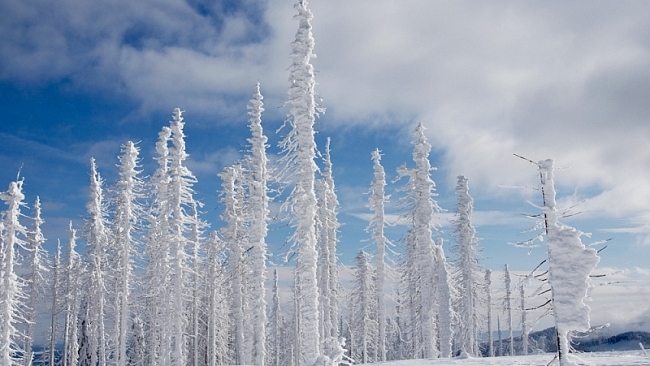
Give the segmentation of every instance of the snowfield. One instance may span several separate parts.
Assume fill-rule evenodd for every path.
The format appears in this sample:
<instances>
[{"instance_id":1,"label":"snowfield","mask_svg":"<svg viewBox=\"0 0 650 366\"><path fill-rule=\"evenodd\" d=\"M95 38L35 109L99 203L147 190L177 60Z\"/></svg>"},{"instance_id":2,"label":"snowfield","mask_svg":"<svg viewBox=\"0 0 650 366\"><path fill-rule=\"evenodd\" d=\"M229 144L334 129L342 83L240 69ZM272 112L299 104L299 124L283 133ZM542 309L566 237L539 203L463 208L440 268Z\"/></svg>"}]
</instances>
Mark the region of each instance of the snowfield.
<instances>
[{"instance_id":1,"label":"snowfield","mask_svg":"<svg viewBox=\"0 0 650 366\"><path fill-rule=\"evenodd\" d=\"M547 353L534 355L482 358L474 358L462 359L458 358L448 359L430 359L412 360L392 361L369 364L367 365L398 366L439 366L446 365L467 366L490 365L515 366L523 365L530 366L547 366L553 359L554 355ZM650 365L650 354L645 356L641 350L637 351L597 352L576 354L579 359L575 357L570 358L580 365L608 366ZM552 366L558 363L553 361Z\"/></svg>"}]
</instances>

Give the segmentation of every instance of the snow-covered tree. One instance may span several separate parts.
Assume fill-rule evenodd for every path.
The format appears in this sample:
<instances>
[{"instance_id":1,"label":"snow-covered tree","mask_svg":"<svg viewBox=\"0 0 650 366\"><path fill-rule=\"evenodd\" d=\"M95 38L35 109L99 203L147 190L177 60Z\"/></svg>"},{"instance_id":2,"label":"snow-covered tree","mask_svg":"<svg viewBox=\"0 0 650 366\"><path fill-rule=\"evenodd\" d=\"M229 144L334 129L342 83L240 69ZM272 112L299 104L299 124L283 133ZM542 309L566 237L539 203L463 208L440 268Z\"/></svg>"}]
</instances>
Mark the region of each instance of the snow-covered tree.
<instances>
[{"instance_id":1,"label":"snow-covered tree","mask_svg":"<svg viewBox=\"0 0 650 366\"><path fill-rule=\"evenodd\" d=\"M377 325L377 312L374 285L374 270L370 263L370 255L362 251L360 251L355 258L354 277L354 283L350 298L351 304L350 325L349 327L351 347L351 357L357 363L368 363L376 361L376 341L378 328Z\"/></svg>"},{"instance_id":2,"label":"snow-covered tree","mask_svg":"<svg viewBox=\"0 0 650 366\"><path fill-rule=\"evenodd\" d=\"M377 305L378 337L377 338L377 361L386 361L386 317L384 289L386 270L385 258L386 254L385 248L388 241L384 234L385 222L385 212L384 207L388 198L385 194L386 178L385 172L381 162L381 155L378 148L372 152L373 167L374 175L369 193L369 203L368 207L373 211L373 215L367 230L372 230L372 238L376 245L375 269L376 273L375 285Z\"/></svg>"},{"instance_id":3,"label":"snow-covered tree","mask_svg":"<svg viewBox=\"0 0 650 366\"><path fill-rule=\"evenodd\" d=\"M23 361L25 366L31 366L33 361L34 354L32 348L34 336L34 331L37 321L37 305L43 301L46 292L48 265L48 255L41 245L46 241L40 228L44 221L41 217L41 209L40 198L37 196L34 206L33 228L27 234L27 244L29 259L29 276L26 282L26 293L28 297L28 305L26 310L25 319L26 326L25 333L25 340Z\"/></svg>"},{"instance_id":4,"label":"snow-covered tree","mask_svg":"<svg viewBox=\"0 0 650 366\"><path fill-rule=\"evenodd\" d=\"M318 213L317 217L318 229L318 250L319 254L318 267L318 285L320 293L319 300L321 318L320 323L322 348L333 339L338 340L338 289L339 285L338 278L338 267L336 251L338 240L338 233L339 223L337 217L339 203L335 190L330 153L330 139L328 138L326 144L323 162L322 178L317 181L316 190L318 202Z\"/></svg>"},{"instance_id":5,"label":"snow-covered tree","mask_svg":"<svg viewBox=\"0 0 650 366\"><path fill-rule=\"evenodd\" d=\"M549 274L548 281L551 287L553 311L558 343L558 358L561 366L577 364L569 359L569 340L568 335L570 331L586 331L590 329L589 313L590 309L584 302L587 297L587 292L590 286L589 276L599 261L598 253L592 248L586 248L580 238L581 232L569 226L564 225L558 222L558 213L556 207L556 193L554 185L554 159L549 159L538 162L543 198L543 213L545 221L548 254Z\"/></svg>"},{"instance_id":6,"label":"snow-covered tree","mask_svg":"<svg viewBox=\"0 0 650 366\"><path fill-rule=\"evenodd\" d=\"M138 254L138 241L135 232L142 219L144 211L138 200L143 195L144 185L139 177L138 162L139 150L133 142L129 141L122 146L122 154L119 159L119 178L115 188L115 210L113 220L113 233L112 237L113 263L111 270L113 274L114 282L115 335L116 339L115 363L119 366L125 366L127 361L128 333L132 327L129 323L133 317L130 307L133 302L134 274L134 260Z\"/></svg>"},{"instance_id":7,"label":"snow-covered tree","mask_svg":"<svg viewBox=\"0 0 650 366\"><path fill-rule=\"evenodd\" d=\"M225 250L223 241L219 239L216 232L212 232L207 242L207 259L206 288L206 354L206 366L212 366L230 364L228 335L230 329L227 315L228 313L228 305L226 289L226 284L225 261L224 254Z\"/></svg>"},{"instance_id":8,"label":"snow-covered tree","mask_svg":"<svg viewBox=\"0 0 650 366\"><path fill-rule=\"evenodd\" d=\"M511 277L507 263L504 267L504 272L503 276L505 292L505 296L503 300L503 305L507 315L507 323L509 334L509 348L508 355L515 355L514 348L513 323L512 295Z\"/></svg>"},{"instance_id":9,"label":"snow-covered tree","mask_svg":"<svg viewBox=\"0 0 650 366\"><path fill-rule=\"evenodd\" d=\"M189 365L194 366L199 366L202 359L205 359L204 350L202 346L204 336L201 325L204 317L203 309L204 293L202 273L204 256L202 252L203 237L203 233L207 223L203 222L199 217L199 202L194 201L191 205L192 212L191 217L189 240L189 275L188 292L186 295L190 300L188 311L189 324L187 332L190 336L188 342L188 353L191 357Z\"/></svg>"},{"instance_id":10,"label":"snow-covered tree","mask_svg":"<svg viewBox=\"0 0 650 366\"><path fill-rule=\"evenodd\" d=\"M0 193L0 198L9 207L3 212L0 224L0 347L0 364L9 366L21 364L19 356L23 351L20 347L21 336L16 326L24 318L25 296L24 289L25 285L16 272L16 268L19 264L19 248L25 249L27 245L25 240L27 236L27 230L19 221L21 206L25 205L23 201L25 197L22 191L23 180L11 182L7 191Z\"/></svg>"},{"instance_id":11,"label":"snow-covered tree","mask_svg":"<svg viewBox=\"0 0 650 366\"><path fill-rule=\"evenodd\" d=\"M108 360L107 349L107 335L105 327L106 306L107 300L107 277L109 234L107 224L107 209L102 186L103 181L96 168L95 160L91 158L90 199L86 206L88 214L85 226L86 243L88 247L87 253L89 266L89 289L85 295L88 299L88 328L89 352L90 360L82 360L92 365L106 366Z\"/></svg>"},{"instance_id":12,"label":"snow-covered tree","mask_svg":"<svg viewBox=\"0 0 650 366\"><path fill-rule=\"evenodd\" d=\"M492 303L491 280L491 270L487 269L485 272L485 287L486 295L487 317L487 322L488 344L488 357L495 357L494 346L493 334L492 323Z\"/></svg>"},{"instance_id":13,"label":"snow-covered tree","mask_svg":"<svg viewBox=\"0 0 650 366\"><path fill-rule=\"evenodd\" d=\"M291 128L280 144L283 152L282 161L285 165L283 171L289 180L296 182L288 201L288 206L294 216L295 231L291 238L297 252L294 278L298 297L297 317L298 335L301 343L299 361L300 366L315 364L321 354L321 344L319 330L319 314L317 276L316 217L317 213L315 189L315 173L317 169L315 162L316 148L314 137L314 122L319 109L316 103L314 89L315 84L314 69L310 61L313 56L314 40L312 34L311 20L313 16L307 5L307 1L301 0L294 6L298 13L296 17L299 23L295 39L291 45L291 57L292 63L289 68L289 78L290 86L288 90L290 110L287 122Z\"/></svg>"},{"instance_id":14,"label":"snow-covered tree","mask_svg":"<svg viewBox=\"0 0 650 366\"><path fill-rule=\"evenodd\" d=\"M436 291L434 283L436 260L434 256L434 242L432 237L433 233L440 225L435 214L442 211L435 200L435 184L429 175L432 168L428 159L431 148L424 134L425 128L420 123L414 131L413 152L414 168L408 168L404 165L398 168L399 177L408 177L409 181L401 190L407 192L407 196L401 202L408 207L409 211L404 217L410 226L406 240L406 260L402 267L403 271L402 276L407 285L405 296L409 299L410 314L411 337L413 352L412 357L419 358L430 358L439 356L438 341L436 336L435 317Z\"/></svg>"},{"instance_id":15,"label":"snow-covered tree","mask_svg":"<svg viewBox=\"0 0 650 366\"><path fill-rule=\"evenodd\" d=\"M78 322L80 311L81 284L82 264L80 255L76 251L76 243L77 237L76 231L72 226L72 222L70 222L68 228L69 237L66 252L66 261L62 273L63 289L64 287L63 298L64 326L63 337L63 348L62 366L72 366L77 365L80 353L79 344L79 338L78 334L79 326Z\"/></svg>"},{"instance_id":16,"label":"snow-covered tree","mask_svg":"<svg viewBox=\"0 0 650 366\"><path fill-rule=\"evenodd\" d=\"M59 322L58 321L60 308L59 306L61 291L61 283L62 261L61 244L58 240L51 272L50 292L52 298L50 311L51 309L50 327L46 361L49 366L54 366L56 361L56 351L58 327Z\"/></svg>"},{"instance_id":17,"label":"snow-covered tree","mask_svg":"<svg viewBox=\"0 0 650 366\"><path fill-rule=\"evenodd\" d=\"M444 254L443 247L443 241L440 237L434 247L434 253L436 273L435 275L436 291L436 302L438 306L438 311L437 318L440 349L441 357L448 358L452 356L453 332L452 327L452 321L455 316L452 309L451 279L449 273L449 267Z\"/></svg>"},{"instance_id":18,"label":"snow-covered tree","mask_svg":"<svg viewBox=\"0 0 650 366\"><path fill-rule=\"evenodd\" d=\"M167 221L169 248L169 275L168 292L169 306L168 311L169 333L171 364L177 366L184 366L188 360L186 326L188 322L185 310L186 300L186 281L189 273L186 248L188 244L188 233L192 224L192 216L187 213L195 203L192 186L196 182L196 178L186 166L185 161L189 156L186 151L185 136L183 131L185 123L182 117L182 111L175 107L170 124L172 145L169 149L169 185L166 192L169 205Z\"/></svg>"},{"instance_id":19,"label":"snow-covered tree","mask_svg":"<svg viewBox=\"0 0 650 366\"><path fill-rule=\"evenodd\" d=\"M468 179L461 175L457 177L456 191L458 199L454 231L455 235L455 242L451 249L455 255L455 269L453 273L454 287L458 292L457 309L459 320L459 330L458 339L461 353L466 353L472 356L478 356L480 352L478 345L478 312L479 288L482 272L478 262L479 251L474 227L472 224L473 200L469 193Z\"/></svg>"},{"instance_id":20,"label":"snow-covered tree","mask_svg":"<svg viewBox=\"0 0 650 366\"><path fill-rule=\"evenodd\" d=\"M152 205L148 215L149 229L145 246L145 254L147 261L147 265L145 273L145 321L146 325L145 340L147 347L145 359L145 364L150 366L157 365L170 365L170 356L167 338L169 333L167 329L169 322L166 318L167 302L160 302L159 299L164 298L168 299L167 288L169 260L169 242L168 238L169 226L167 220L170 214L171 201L169 196L170 186L170 153L168 145L173 131L165 125L159 133L159 138L156 145L158 167L152 176L150 182L152 193Z\"/></svg>"},{"instance_id":21,"label":"snow-covered tree","mask_svg":"<svg viewBox=\"0 0 650 366\"><path fill-rule=\"evenodd\" d=\"M246 250L248 245L244 218L242 175L242 169L239 164L232 167L226 167L220 174L222 182L222 202L225 208L220 218L227 224L222 228L221 235L229 252L228 259L229 266L230 300L230 311L233 323L233 344L234 362L238 365L243 365L250 362L251 350L246 347L247 330L247 326L250 320L245 317L248 306L247 301L247 282L249 271Z\"/></svg>"},{"instance_id":22,"label":"snow-covered tree","mask_svg":"<svg viewBox=\"0 0 650 366\"><path fill-rule=\"evenodd\" d=\"M266 148L267 138L264 134L261 123L261 115L264 110L260 90L260 84L257 83L253 97L249 103L249 126L252 136L247 140L250 144L250 150L246 160L247 165L246 180L248 191L248 198L249 226L248 231L250 250L250 259L252 272L250 276L251 306L253 312L252 364L259 366L263 366L266 358L266 321L265 282L267 247L266 243L268 215L269 211L268 206L267 183L268 178Z\"/></svg>"}]
</instances>

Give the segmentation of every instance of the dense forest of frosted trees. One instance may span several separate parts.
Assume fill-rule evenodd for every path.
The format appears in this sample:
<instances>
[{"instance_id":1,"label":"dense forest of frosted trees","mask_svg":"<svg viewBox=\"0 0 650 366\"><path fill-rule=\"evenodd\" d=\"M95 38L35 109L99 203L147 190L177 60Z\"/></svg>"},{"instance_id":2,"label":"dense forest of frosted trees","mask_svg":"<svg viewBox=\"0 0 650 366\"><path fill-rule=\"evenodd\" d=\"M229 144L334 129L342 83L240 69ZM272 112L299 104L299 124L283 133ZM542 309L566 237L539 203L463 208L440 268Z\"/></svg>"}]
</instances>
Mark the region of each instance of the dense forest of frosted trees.
<instances>
[{"instance_id":1,"label":"dense forest of frosted trees","mask_svg":"<svg viewBox=\"0 0 650 366\"><path fill-rule=\"evenodd\" d=\"M250 136L245 158L220 172L223 228L215 231L200 217L201 203L194 198L195 177L188 168L182 111L174 108L169 126L162 127L155 147L157 168L147 179L140 167L139 146L130 141L122 144L116 183L108 187L91 159L87 214L83 228L68 227L69 236L52 255L44 251L40 200L27 209L21 180L12 183L0 196L7 206L0 221L0 365L146 365L205 366L243 364L276 366L337 365L412 358L489 356L527 352L528 346L516 351L513 340L513 312L522 312L522 326L526 329L523 286L520 282L522 307L516 308L507 267L504 280L507 289L502 308L492 301L491 272L480 267L480 251L472 222L473 204L467 177L459 176L451 260L447 260L438 231L441 225L429 155L431 148L421 124L413 130L413 166L405 164L396 171L399 178L406 178L397 200L408 232L394 245L385 235L386 174L382 166L380 149L369 152L374 173L370 183L368 208L372 213L368 228L374 247L372 255L361 250L354 260L352 288L343 288L339 282L337 198L328 141L320 153L316 145L314 123L320 111L314 89L312 15L305 0L296 4L298 28L290 53L288 104L290 108L276 166L271 167L262 123L263 99L259 82L248 105ZM587 309L582 302L587 290L586 279L598 260L595 252L581 244L578 231L557 223L551 159L537 163L542 178L544 231L549 245L549 277L558 336L560 362L567 365L567 332L588 329ZM267 238L271 184L286 192L281 203L292 229L290 240L295 258L291 298L281 299L277 270L267 279ZM496 343L492 335L494 314L507 314L509 344ZM48 341L40 345L34 345L35 329L48 329ZM488 331L486 341L479 336Z\"/></svg>"}]
</instances>

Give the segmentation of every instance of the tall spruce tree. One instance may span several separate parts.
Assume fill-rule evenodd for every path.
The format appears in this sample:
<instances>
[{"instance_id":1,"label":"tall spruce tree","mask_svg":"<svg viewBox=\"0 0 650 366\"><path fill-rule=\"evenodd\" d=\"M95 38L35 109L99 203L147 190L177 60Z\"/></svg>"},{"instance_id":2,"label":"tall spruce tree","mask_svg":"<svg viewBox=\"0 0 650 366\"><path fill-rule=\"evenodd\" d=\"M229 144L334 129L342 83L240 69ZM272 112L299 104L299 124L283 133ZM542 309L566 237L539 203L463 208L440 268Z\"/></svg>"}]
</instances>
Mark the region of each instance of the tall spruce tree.
<instances>
[{"instance_id":1,"label":"tall spruce tree","mask_svg":"<svg viewBox=\"0 0 650 366\"><path fill-rule=\"evenodd\" d=\"M322 171L322 176L316 183L318 213L317 217L318 229L318 278L320 315L321 343L324 350L330 342L338 340L338 292L339 286L338 275L337 250L339 222L337 216L339 204L335 189L330 152L330 139L328 138L326 144L325 151L323 158L324 167Z\"/></svg>"},{"instance_id":2,"label":"tall spruce tree","mask_svg":"<svg viewBox=\"0 0 650 366\"><path fill-rule=\"evenodd\" d=\"M266 358L266 308L265 293L267 245L266 246L267 224L269 211L268 206L267 181L268 181L266 148L267 138L264 134L261 122L261 115L264 110L262 101L263 97L260 91L260 84L257 83L253 97L249 103L249 128L252 135L248 140L250 148L247 158L246 184L248 189L249 235L251 270L250 282L251 294L251 309L254 313L252 321L253 331L252 357L251 362L258 366L263 366Z\"/></svg>"},{"instance_id":3,"label":"tall spruce tree","mask_svg":"<svg viewBox=\"0 0 650 366\"><path fill-rule=\"evenodd\" d=\"M170 158L169 143L173 130L165 125L160 131L156 147L158 167L150 179L150 188L152 192L152 205L149 210L148 215L149 228L145 245L145 256L147 261L144 280L145 302L145 342L147 346L145 357L145 365L151 366L156 365L168 366L171 362L169 349L167 340L169 333L168 327L169 323L166 317L167 302L160 302L159 299L163 298L168 299L168 289L166 285L168 280L169 255L168 255L170 243L168 237L169 231L168 218L170 214L171 202L169 198L170 184Z\"/></svg>"},{"instance_id":4,"label":"tall spruce tree","mask_svg":"<svg viewBox=\"0 0 650 366\"><path fill-rule=\"evenodd\" d=\"M138 162L139 150L133 142L129 141L122 146L122 154L119 159L119 178L115 188L115 210L113 220L113 233L112 237L113 259L112 270L114 281L115 336L116 340L115 361L116 366L125 366L127 362L127 350L129 342L129 334L132 327L130 323L133 313L129 306L134 302L133 293L135 279L134 274L135 259L138 255L138 246L136 230L143 219L144 210L138 200L143 197L144 185L139 177Z\"/></svg>"},{"instance_id":5,"label":"tall spruce tree","mask_svg":"<svg viewBox=\"0 0 650 366\"><path fill-rule=\"evenodd\" d=\"M170 204L168 221L169 259L169 281L168 285L169 295L168 321L170 322L170 339L171 363L175 366L185 366L188 358L186 324L188 324L187 314L184 310L187 300L185 296L189 271L187 253L186 249L189 241L188 234L192 224L192 216L188 214L195 203L192 187L197 180L184 163L189 156L186 151L184 128L185 123L182 117L182 111L175 107L170 124L172 145L169 150L169 176L168 199Z\"/></svg>"},{"instance_id":6,"label":"tall spruce tree","mask_svg":"<svg viewBox=\"0 0 650 366\"><path fill-rule=\"evenodd\" d=\"M41 246L46 242L40 227L45 222L41 217L41 208L40 199L38 196L34 204L33 228L27 234L27 244L29 259L29 276L26 282L27 287L28 305L26 309L25 320L26 325L25 334L25 340L23 361L25 366L31 366L34 358L33 342L34 338L34 332L37 322L38 311L37 307L45 298L46 290L48 281L47 272L49 272L48 259L48 254Z\"/></svg>"},{"instance_id":7,"label":"tall spruce tree","mask_svg":"<svg viewBox=\"0 0 650 366\"><path fill-rule=\"evenodd\" d=\"M9 366L20 365L20 356L23 352L20 346L21 338L17 325L24 316L25 299L24 284L16 273L16 268L21 264L18 250L26 248L27 229L19 221L21 207L25 205L23 201L25 197L22 191L23 180L10 183L7 191L0 193L0 198L8 207L2 214L2 221L0 221L0 355L0 364Z\"/></svg>"},{"instance_id":8,"label":"tall spruce tree","mask_svg":"<svg viewBox=\"0 0 650 366\"><path fill-rule=\"evenodd\" d=\"M370 263L370 255L361 250L355 258L353 287L350 299L350 330L352 358L356 363L368 363L376 361L376 343L378 329L377 324L377 303L375 298L376 292L374 288L374 269Z\"/></svg>"},{"instance_id":9,"label":"tall spruce tree","mask_svg":"<svg viewBox=\"0 0 650 366\"><path fill-rule=\"evenodd\" d=\"M454 231L455 235L455 240L452 250L455 255L453 278L454 286L459 293L456 306L459 319L459 332L458 339L461 353L473 356L478 356L480 352L478 345L478 317L479 285L481 281L482 270L478 262L479 250L474 227L472 223L473 205L473 200L469 193L468 179L461 175L457 177L456 193L458 197Z\"/></svg>"},{"instance_id":10,"label":"tall spruce tree","mask_svg":"<svg viewBox=\"0 0 650 366\"><path fill-rule=\"evenodd\" d=\"M66 251L66 262L63 271L62 277L64 291L63 296L64 325L63 338L63 345L62 366L72 366L77 365L80 356L79 333L79 325L81 298L82 274L85 268L80 256L76 250L77 231L73 227L70 221L68 228L68 243Z\"/></svg>"},{"instance_id":11,"label":"tall spruce tree","mask_svg":"<svg viewBox=\"0 0 650 366\"><path fill-rule=\"evenodd\" d=\"M232 167L226 167L220 174L222 182L222 202L225 208L220 218L227 224L222 229L222 237L228 250L230 294L230 312L233 324L233 336L232 345L235 365L244 365L250 363L251 350L247 347L246 338L251 336L247 331L250 319L246 318L248 305L247 296L249 273L250 269L247 259L247 243L243 202L242 169L239 164Z\"/></svg>"},{"instance_id":12,"label":"tall spruce tree","mask_svg":"<svg viewBox=\"0 0 650 366\"><path fill-rule=\"evenodd\" d=\"M385 222L385 204L388 198L385 194L386 178L385 172L381 162L381 155L378 148L372 154L374 176L371 185L369 193L369 208L373 211L373 215L369 225L368 230L372 230L372 238L376 245L375 270L376 274L375 283L377 306L378 335L377 340L377 361L385 361L387 352L386 349L386 315L384 289L386 270L386 245L388 241L384 234Z\"/></svg>"},{"instance_id":13,"label":"tall spruce tree","mask_svg":"<svg viewBox=\"0 0 650 366\"><path fill-rule=\"evenodd\" d=\"M103 181L96 167L95 160L91 158L90 199L86 206L88 215L85 225L85 233L87 248L87 257L89 268L89 290L85 295L87 299L87 334L89 359L79 359L82 364L105 366L108 362L106 322L106 304L108 300L107 282L109 234L107 224L107 206L104 196Z\"/></svg>"},{"instance_id":14,"label":"tall spruce tree","mask_svg":"<svg viewBox=\"0 0 650 366\"><path fill-rule=\"evenodd\" d=\"M288 206L294 215L295 231L291 238L297 252L294 279L298 296L297 317L298 335L300 342L298 362L299 366L314 365L322 354L319 327L319 313L317 277L316 218L317 213L315 189L315 173L317 169L315 162L316 148L314 137L314 122L319 109L316 103L314 89L315 84L314 71L311 61L314 44L311 22L313 15L307 7L307 1L301 0L294 6L298 13L295 17L299 23L295 39L291 45L291 64L289 68L289 79L290 85L288 90L290 110L287 122L291 128L280 144L283 152L282 161L285 165L283 171L289 180L296 182L289 199Z\"/></svg>"},{"instance_id":15,"label":"tall spruce tree","mask_svg":"<svg viewBox=\"0 0 650 366\"><path fill-rule=\"evenodd\" d=\"M404 165L398 168L399 177L409 177L409 182L400 189L408 194L402 199L402 203L408 207L409 211L404 216L410 226L406 240L406 259L402 276L407 281L406 295L409 301L412 335L412 358L430 358L439 356L440 352L438 345L437 333L435 319L436 315L435 311L437 302L435 284L436 259L434 255L434 246L433 233L440 225L435 214L442 211L435 200L435 184L429 175L432 168L428 158L431 148L424 134L425 129L423 125L419 124L414 131L413 152L414 168L408 168Z\"/></svg>"}]
</instances>

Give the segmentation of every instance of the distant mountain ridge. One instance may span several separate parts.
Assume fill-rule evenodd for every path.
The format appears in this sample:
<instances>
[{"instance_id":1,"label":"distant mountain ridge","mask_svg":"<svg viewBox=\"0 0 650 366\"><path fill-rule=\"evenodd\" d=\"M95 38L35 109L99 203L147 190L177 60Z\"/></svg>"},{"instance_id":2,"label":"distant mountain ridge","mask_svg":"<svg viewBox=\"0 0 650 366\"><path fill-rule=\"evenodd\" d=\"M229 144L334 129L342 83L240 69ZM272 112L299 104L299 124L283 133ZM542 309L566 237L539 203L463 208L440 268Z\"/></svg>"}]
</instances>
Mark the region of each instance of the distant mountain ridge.
<instances>
[{"instance_id":1,"label":"distant mountain ridge","mask_svg":"<svg viewBox=\"0 0 650 366\"><path fill-rule=\"evenodd\" d=\"M596 329L587 334L574 336L571 342L571 347L577 351L586 352L618 351L635 350L640 350L640 342L645 349L650 349L650 332L637 330L631 331L625 331L616 335L612 335L610 330L605 327L601 329ZM527 353L557 352L557 346L555 340L556 335L554 326L546 329L529 334L528 341L529 345ZM499 348L498 341L495 337L494 344L496 355L503 355L507 354L509 347L509 338L502 338L502 352L499 354ZM519 335L514 338L514 346L516 354L522 354L522 337ZM487 357L487 342L482 344L483 355Z\"/></svg>"}]
</instances>

